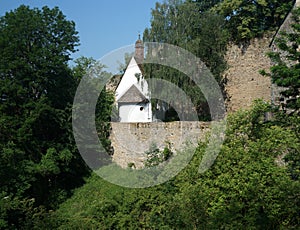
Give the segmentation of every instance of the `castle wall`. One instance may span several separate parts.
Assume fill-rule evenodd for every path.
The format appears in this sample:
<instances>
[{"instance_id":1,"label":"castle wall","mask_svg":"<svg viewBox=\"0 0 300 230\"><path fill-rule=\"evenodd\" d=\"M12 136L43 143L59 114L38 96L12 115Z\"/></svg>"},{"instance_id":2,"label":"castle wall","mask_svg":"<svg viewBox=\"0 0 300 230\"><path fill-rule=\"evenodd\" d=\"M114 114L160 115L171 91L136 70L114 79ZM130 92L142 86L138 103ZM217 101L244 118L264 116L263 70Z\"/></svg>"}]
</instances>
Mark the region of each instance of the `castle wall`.
<instances>
[{"instance_id":1,"label":"castle wall","mask_svg":"<svg viewBox=\"0 0 300 230\"><path fill-rule=\"evenodd\" d=\"M276 39L280 38L282 32L290 33L294 33L292 26L290 25L294 23L292 17L292 12L291 10L285 19L285 20L282 24L278 29L273 39L271 44L271 48L273 52L279 52L282 60L289 65L293 65L296 63L286 58L288 54L287 52L284 52L278 48L276 41ZM281 108L286 106L285 105L289 99L290 98L285 97L280 93L288 88L284 87L281 87L274 84L272 84L272 103L281 107ZM300 0L296 0L293 9L300 7ZM292 111L294 110L290 110L290 112Z\"/></svg>"},{"instance_id":2,"label":"castle wall","mask_svg":"<svg viewBox=\"0 0 300 230\"><path fill-rule=\"evenodd\" d=\"M269 77L263 76L258 72L261 70L269 71L271 64L269 57L265 54L270 51L269 45L273 36L265 36L259 39L253 39L245 48L234 44L229 44L227 53L225 58L228 64L228 68L223 75L227 83L226 84L225 88L228 97L226 101L227 111L230 112L234 112L242 108L249 108L254 100L260 98L267 101L271 101L271 80Z\"/></svg>"},{"instance_id":3,"label":"castle wall","mask_svg":"<svg viewBox=\"0 0 300 230\"><path fill-rule=\"evenodd\" d=\"M290 24L292 23L291 15L290 11L285 20L279 29L275 33L265 34L263 38L258 38L251 40L247 46L243 47L233 44L229 44L227 53L225 57L229 67L223 76L227 82L225 87L228 97L226 101L227 111L230 112L234 112L242 108L249 108L254 100L260 98L266 101L270 101L274 104L279 104L279 102L281 97L280 92L284 89L271 83L270 77L262 76L258 71L265 69L268 73L272 64L270 59L266 54L267 52L274 51L278 51L276 44L276 38L280 37L280 32L284 31L288 32L292 32ZM300 0L296 0L294 7L300 7Z\"/></svg>"},{"instance_id":4,"label":"castle wall","mask_svg":"<svg viewBox=\"0 0 300 230\"><path fill-rule=\"evenodd\" d=\"M200 122L178 121L176 122L170 122L166 123L162 122L142 123L126 123L112 122L111 125L112 129L110 137L114 151L113 157L113 161L125 169L129 163L134 163L137 169L143 167L146 156L145 151L149 150L149 148L153 143L161 150L170 143L172 151L183 149L186 142L197 144L199 140L204 139L206 134L209 130L210 122Z\"/></svg>"},{"instance_id":5,"label":"castle wall","mask_svg":"<svg viewBox=\"0 0 300 230\"><path fill-rule=\"evenodd\" d=\"M228 97L226 101L227 112L231 113L243 108L245 109L249 108L255 99L261 99L274 102L278 100L280 88L271 84L271 78L259 74L260 70L265 70L268 72L272 64L266 53L276 49L274 42L270 48L270 44L273 40L274 34L269 34L261 38L257 38L250 41L246 46L242 47L235 44L229 44L227 53L225 57L229 67L225 72L223 76L226 83L225 89ZM137 168L141 168L146 158L145 151L147 151L152 144L156 144L161 150L170 143L173 151L184 148L184 143L188 141L195 143L199 140L203 140L210 129L210 122L195 122L177 121L179 122L162 123L164 122L142 123L111 123L112 129L110 137L114 149L113 160L123 168L127 168L129 163L134 163ZM288 31L290 24L290 16L288 16L279 31L283 30ZM295 6L300 6L300 0L297 0Z\"/></svg>"}]
</instances>

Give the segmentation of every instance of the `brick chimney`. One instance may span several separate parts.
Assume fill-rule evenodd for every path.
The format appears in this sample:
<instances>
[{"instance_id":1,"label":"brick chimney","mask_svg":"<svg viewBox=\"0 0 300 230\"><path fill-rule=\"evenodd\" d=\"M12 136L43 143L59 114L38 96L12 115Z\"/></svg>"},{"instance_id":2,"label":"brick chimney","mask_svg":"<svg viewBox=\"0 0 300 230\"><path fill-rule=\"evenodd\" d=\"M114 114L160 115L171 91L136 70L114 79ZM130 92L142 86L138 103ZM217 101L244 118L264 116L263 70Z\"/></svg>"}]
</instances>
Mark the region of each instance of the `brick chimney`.
<instances>
[{"instance_id":1,"label":"brick chimney","mask_svg":"<svg viewBox=\"0 0 300 230\"><path fill-rule=\"evenodd\" d=\"M135 54L134 56L138 64L142 64L144 59L144 46L142 40L140 38L140 33L137 42L136 40L135 47Z\"/></svg>"}]
</instances>

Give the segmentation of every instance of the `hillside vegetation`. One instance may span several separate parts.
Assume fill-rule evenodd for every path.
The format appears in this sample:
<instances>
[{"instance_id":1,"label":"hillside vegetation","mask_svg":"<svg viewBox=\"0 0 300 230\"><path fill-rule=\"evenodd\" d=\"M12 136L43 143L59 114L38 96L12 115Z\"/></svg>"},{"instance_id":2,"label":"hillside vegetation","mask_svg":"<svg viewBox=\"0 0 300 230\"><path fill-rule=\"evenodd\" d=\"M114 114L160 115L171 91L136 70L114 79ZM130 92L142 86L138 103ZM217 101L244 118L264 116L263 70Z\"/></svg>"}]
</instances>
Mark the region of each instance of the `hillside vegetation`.
<instances>
[{"instance_id":1,"label":"hillside vegetation","mask_svg":"<svg viewBox=\"0 0 300 230\"><path fill-rule=\"evenodd\" d=\"M161 185L150 188L140 189L123 188L105 181L96 175L88 178L84 186L76 190L72 198L65 202L50 218L50 226L61 229L219 229L296 229L300 223L299 213L300 209L299 156L300 143L299 138L299 117L288 117L281 115L273 121L265 122L264 117L265 112L270 110L269 105L258 100L250 111L241 111L229 117L225 142L213 166L203 174L197 171L207 143L200 143L190 164L173 179Z\"/></svg>"},{"instance_id":2,"label":"hillside vegetation","mask_svg":"<svg viewBox=\"0 0 300 230\"><path fill-rule=\"evenodd\" d=\"M70 67L68 63L79 45L79 37L73 21L69 21L59 9L46 7L39 9L22 5L15 10L7 13L0 18L0 216L0 229L300 229L300 120L299 116L300 100L299 86L300 60L299 44L300 40L299 9L295 10L291 32L283 34L278 41L278 51L269 54L274 64L270 70L262 70L262 74L270 76L274 84L286 87L281 95L290 99L281 108L260 100L256 101L250 110L241 110L228 116L225 139L218 157L210 169L203 173L198 170L208 142L199 143L192 160L177 176L160 185L142 189L130 189L111 184L97 176L88 168L77 150L72 131L72 105L77 86L89 67L97 65L99 71L105 67L91 58L82 57L75 61L75 67ZM267 31L275 31L291 8L293 1L278 0L240 1L207 1L189 0L183 1L172 0L157 4L152 11L151 27L144 30L144 41L164 42L179 46L198 56L210 69L222 89L225 85L221 76L227 66L224 57L229 40L244 46L250 39L262 36ZM158 65L147 65L145 69L146 78L155 77L172 82L184 90L193 101L201 120L211 120L206 100L195 84L179 72ZM102 90L95 111L95 116L99 137L105 149L110 153L109 123L112 111L113 94ZM272 114L271 119L267 119L267 114ZM169 120L176 119L171 114Z\"/></svg>"}]
</instances>

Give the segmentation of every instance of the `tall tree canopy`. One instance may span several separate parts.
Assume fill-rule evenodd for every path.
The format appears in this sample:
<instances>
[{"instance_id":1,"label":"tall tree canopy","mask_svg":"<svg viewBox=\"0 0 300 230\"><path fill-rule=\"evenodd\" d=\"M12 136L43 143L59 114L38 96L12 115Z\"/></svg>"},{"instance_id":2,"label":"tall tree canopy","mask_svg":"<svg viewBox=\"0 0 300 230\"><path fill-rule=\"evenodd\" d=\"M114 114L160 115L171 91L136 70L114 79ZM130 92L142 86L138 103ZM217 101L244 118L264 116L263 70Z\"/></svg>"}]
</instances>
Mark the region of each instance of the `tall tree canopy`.
<instances>
[{"instance_id":1,"label":"tall tree canopy","mask_svg":"<svg viewBox=\"0 0 300 230\"><path fill-rule=\"evenodd\" d=\"M237 42L245 41L250 39L261 35L267 30L277 28L282 22L288 12L291 8L294 1L292 0L257 0L253 1L233 0L224 0L214 7L214 11L221 15L226 19L227 23L226 27L229 29L232 39Z\"/></svg>"},{"instance_id":2,"label":"tall tree canopy","mask_svg":"<svg viewBox=\"0 0 300 230\"><path fill-rule=\"evenodd\" d=\"M207 10L214 6L217 1L188 1L184 2L178 1L168 1L163 3L156 3L156 7L152 11L151 27L144 31L144 40L152 42L163 42L178 46L189 51L201 59L211 71L219 83L221 82L221 73L226 67L226 63L223 57L225 53L227 44L228 34L224 26L224 22L223 18ZM171 82L185 91L185 92L192 100L201 119L209 119L209 109L206 101L199 88L191 81L189 77L173 69L166 67L155 65L148 65L145 69L147 77L160 78Z\"/></svg>"},{"instance_id":3,"label":"tall tree canopy","mask_svg":"<svg viewBox=\"0 0 300 230\"><path fill-rule=\"evenodd\" d=\"M52 9L44 6L41 10L36 8L32 9L23 5L15 10L7 13L0 19L0 103L0 199L6 197L7 202L6 209L2 210L0 225L9 222L13 224L21 223L26 217L24 207L28 202L34 206L43 205L52 209L70 193L70 189L80 182L80 177L76 178L83 168L79 157L74 146L71 123L71 105L76 87L76 82L68 65L71 53L75 52L79 41L74 22L68 20L57 7ZM20 201L12 202L12 198ZM6 214L11 211L11 215Z\"/></svg>"}]
</instances>

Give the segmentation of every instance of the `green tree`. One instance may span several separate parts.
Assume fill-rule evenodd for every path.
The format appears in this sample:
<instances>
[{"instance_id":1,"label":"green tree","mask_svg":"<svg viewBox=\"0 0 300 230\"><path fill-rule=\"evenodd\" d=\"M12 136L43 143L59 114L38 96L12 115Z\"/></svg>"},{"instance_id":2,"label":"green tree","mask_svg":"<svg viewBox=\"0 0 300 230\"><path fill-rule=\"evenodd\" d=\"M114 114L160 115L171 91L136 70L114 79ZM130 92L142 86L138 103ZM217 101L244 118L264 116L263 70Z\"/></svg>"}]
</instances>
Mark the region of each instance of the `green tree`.
<instances>
[{"instance_id":1,"label":"green tree","mask_svg":"<svg viewBox=\"0 0 300 230\"><path fill-rule=\"evenodd\" d=\"M281 25L282 21L291 8L294 1L290 0L259 0L253 1L231 0L225 0L216 5L213 10L224 17L227 22L227 28L229 29L232 39L237 42L243 42L255 37L262 35L265 31L271 29L275 29Z\"/></svg>"},{"instance_id":2,"label":"green tree","mask_svg":"<svg viewBox=\"0 0 300 230\"><path fill-rule=\"evenodd\" d=\"M264 114L271 110L271 105L261 101L257 101L251 110L241 111L228 117L225 140L218 156L212 167L203 173L199 173L199 166L207 145L205 141L200 143L191 162L174 178L160 185L154 187L141 189L123 188L112 184L94 175L88 179L87 183L82 187L77 189L73 197L65 202L51 217L51 221L58 224L53 227L62 229L69 228L134 229L297 229L300 223L299 213L300 209L299 191L300 187L299 179L292 178L288 167L279 162L286 153L299 154L300 144L296 130L276 119L272 121L265 121ZM150 153L158 153L157 148L153 147ZM297 123L294 119L295 125L299 125L299 118Z\"/></svg>"},{"instance_id":3,"label":"green tree","mask_svg":"<svg viewBox=\"0 0 300 230\"><path fill-rule=\"evenodd\" d=\"M300 219L298 215L299 209L299 181L292 180L289 174L289 169L281 165L278 161L287 153L299 156L299 139L293 130L288 127L279 125L276 121L270 122L264 121L264 113L271 109L269 104L259 101L248 111L240 111L228 117L227 123L226 138L218 157L211 168L202 174L198 173L199 163L205 150L205 143L201 144L197 150L194 158L189 166L177 176L175 184L180 185L181 190L168 205L170 215L165 216L164 222L172 226L173 221L177 219L176 226L181 229L275 229L289 229L298 228Z\"/></svg>"},{"instance_id":4,"label":"green tree","mask_svg":"<svg viewBox=\"0 0 300 230\"><path fill-rule=\"evenodd\" d=\"M201 59L211 71L221 86L221 73L226 69L226 62L224 56L226 49L228 35L226 31L223 18L206 10L211 7L216 3L213 1L188 1L184 2L178 1L167 1L163 3L157 3L155 9L152 10L152 14L151 27L144 30L144 40L152 42L162 42L176 45L189 51ZM201 91L190 78L176 70L166 67L152 64L145 66L145 73L146 77L160 78L171 82L183 90L191 99L196 108L200 118L206 120L210 120L209 109L207 103ZM171 92L161 92L169 95Z\"/></svg>"},{"instance_id":5,"label":"green tree","mask_svg":"<svg viewBox=\"0 0 300 230\"><path fill-rule=\"evenodd\" d=\"M21 201L20 205L13 206L9 217L2 220L15 228L22 228L22 218L27 218L22 210L19 211L22 215L14 217L18 209L22 209L22 203L30 199L33 207L43 205L49 208L54 208L67 197L71 194L71 189L83 182L80 178L86 170L74 145L71 122L71 106L76 86L76 81L68 64L71 53L75 52L79 41L74 22L68 21L61 11L56 7L52 9L47 7L31 9L27 6L22 5L15 10L7 13L0 18L0 48L1 52L0 61L0 156L0 165L1 191L10 199L16 198L15 203Z\"/></svg>"},{"instance_id":6,"label":"green tree","mask_svg":"<svg viewBox=\"0 0 300 230\"><path fill-rule=\"evenodd\" d=\"M285 104L283 106L285 110L287 109L291 110L295 113L300 113L300 82L299 78L300 74L300 52L299 48L300 44L300 9L298 8L292 13L292 22L291 26L292 30L291 32L281 32L281 35L276 39L275 43L279 50L275 52L270 52L269 56L274 64L270 69L271 73L267 75L271 76L272 82L278 86L285 87L281 92L282 96L287 99ZM261 73L266 74L266 72L264 71Z\"/></svg>"},{"instance_id":7,"label":"green tree","mask_svg":"<svg viewBox=\"0 0 300 230\"><path fill-rule=\"evenodd\" d=\"M112 154L111 144L109 139L110 131L111 127L109 122L116 116L113 104L114 104L114 93L105 89L107 88L102 85L109 79L111 75L105 72L105 66L94 59L85 57L81 57L75 60L75 66L73 70L74 75L78 82L79 83L82 78L88 73L89 69L97 69L103 79L103 84L101 85L95 81L95 84L99 86L99 90L102 86L103 88L101 91L97 101L95 113L96 117L96 126L99 138L103 146L108 153Z\"/></svg>"}]
</instances>

